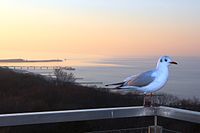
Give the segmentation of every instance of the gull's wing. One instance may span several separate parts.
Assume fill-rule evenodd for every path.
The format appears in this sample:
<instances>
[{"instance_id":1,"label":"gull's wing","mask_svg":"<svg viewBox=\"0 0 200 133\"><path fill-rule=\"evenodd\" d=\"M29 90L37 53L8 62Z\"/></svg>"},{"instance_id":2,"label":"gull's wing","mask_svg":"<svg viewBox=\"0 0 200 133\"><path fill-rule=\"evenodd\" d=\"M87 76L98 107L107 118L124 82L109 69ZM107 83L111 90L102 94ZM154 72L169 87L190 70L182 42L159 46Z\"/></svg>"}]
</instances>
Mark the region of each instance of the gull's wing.
<instances>
[{"instance_id":1,"label":"gull's wing","mask_svg":"<svg viewBox=\"0 0 200 133\"><path fill-rule=\"evenodd\" d=\"M125 78L127 79L124 79L123 83L124 81L124 83L130 80L132 80L136 78L137 76L138 75L133 75L129 77Z\"/></svg>"},{"instance_id":2,"label":"gull's wing","mask_svg":"<svg viewBox=\"0 0 200 133\"><path fill-rule=\"evenodd\" d=\"M148 71L141 74L137 76L132 76L132 78L130 77L126 78L130 80L126 80L125 78L126 82L122 85L125 86L132 86L141 87L149 85L149 84L155 80L155 73L154 75L155 71L153 70L149 71Z\"/></svg>"},{"instance_id":3,"label":"gull's wing","mask_svg":"<svg viewBox=\"0 0 200 133\"><path fill-rule=\"evenodd\" d=\"M134 77L138 76L136 75L132 75L134 76L127 77L127 78L123 80L123 82L114 83L105 85L106 86L120 85L119 86L119 87L125 85L123 84L130 80L134 79Z\"/></svg>"}]
</instances>

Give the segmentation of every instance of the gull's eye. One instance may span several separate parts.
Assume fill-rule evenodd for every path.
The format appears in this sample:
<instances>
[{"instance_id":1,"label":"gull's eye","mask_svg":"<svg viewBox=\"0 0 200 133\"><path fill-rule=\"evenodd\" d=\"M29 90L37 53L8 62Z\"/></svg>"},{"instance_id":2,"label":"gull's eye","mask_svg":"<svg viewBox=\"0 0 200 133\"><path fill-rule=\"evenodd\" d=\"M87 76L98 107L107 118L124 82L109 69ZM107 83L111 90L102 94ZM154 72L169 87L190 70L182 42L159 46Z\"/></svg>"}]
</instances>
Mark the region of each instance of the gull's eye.
<instances>
[{"instance_id":1,"label":"gull's eye","mask_svg":"<svg viewBox=\"0 0 200 133\"><path fill-rule=\"evenodd\" d=\"M162 62L162 59L159 61Z\"/></svg>"},{"instance_id":2,"label":"gull's eye","mask_svg":"<svg viewBox=\"0 0 200 133\"><path fill-rule=\"evenodd\" d=\"M165 59L165 63L166 62L169 60Z\"/></svg>"}]
</instances>

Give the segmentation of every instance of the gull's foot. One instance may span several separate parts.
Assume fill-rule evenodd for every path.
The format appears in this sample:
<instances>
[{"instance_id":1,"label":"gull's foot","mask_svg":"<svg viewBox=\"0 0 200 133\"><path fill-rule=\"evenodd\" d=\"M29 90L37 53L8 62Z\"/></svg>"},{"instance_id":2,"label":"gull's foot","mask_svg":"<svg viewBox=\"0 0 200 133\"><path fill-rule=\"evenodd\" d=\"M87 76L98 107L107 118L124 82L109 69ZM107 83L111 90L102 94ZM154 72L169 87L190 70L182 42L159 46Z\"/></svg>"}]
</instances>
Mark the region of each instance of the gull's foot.
<instances>
[{"instance_id":1,"label":"gull's foot","mask_svg":"<svg viewBox=\"0 0 200 133\"><path fill-rule=\"evenodd\" d=\"M151 105L153 106L151 107L159 107L161 105L157 103L155 103Z\"/></svg>"},{"instance_id":2,"label":"gull's foot","mask_svg":"<svg viewBox=\"0 0 200 133\"><path fill-rule=\"evenodd\" d=\"M144 102L146 103L142 106L147 107L151 107L151 103L149 102Z\"/></svg>"},{"instance_id":3,"label":"gull's foot","mask_svg":"<svg viewBox=\"0 0 200 133\"><path fill-rule=\"evenodd\" d=\"M157 97L158 95L151 93L150 94L144 95L144 99L143 104L144 107L156 107L160 106L159 102Z\"/></svg>"},{"instance_id":4,"label":"gull's foot","mask_svg":"<svg viewBox=\"0 0 200 133\"><path fill-rule=\"evenodd\" d=\"M143 105L145 107L151 107L152 102L151 101L151 96L147 95L144 96Z\"/></svg>"}]
</instances>

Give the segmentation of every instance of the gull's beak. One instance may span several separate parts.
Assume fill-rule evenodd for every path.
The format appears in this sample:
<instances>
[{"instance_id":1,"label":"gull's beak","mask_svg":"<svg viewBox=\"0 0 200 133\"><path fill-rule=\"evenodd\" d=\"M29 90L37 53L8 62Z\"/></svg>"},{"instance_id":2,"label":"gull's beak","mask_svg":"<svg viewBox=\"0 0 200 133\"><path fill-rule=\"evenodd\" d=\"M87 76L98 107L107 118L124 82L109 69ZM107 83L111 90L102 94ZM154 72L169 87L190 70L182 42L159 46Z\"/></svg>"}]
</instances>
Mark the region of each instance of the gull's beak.
<instances>
[{"instance_id":1,"label":"gull's beak","mask_svg":"<svg viewBox=\"0 0 200 133\"><path fill-rule=\"evenodd\" d=\"M172 64L176 64L177 66L178 63L173 61L169 63Z\"/></svg>"}]
</instances>

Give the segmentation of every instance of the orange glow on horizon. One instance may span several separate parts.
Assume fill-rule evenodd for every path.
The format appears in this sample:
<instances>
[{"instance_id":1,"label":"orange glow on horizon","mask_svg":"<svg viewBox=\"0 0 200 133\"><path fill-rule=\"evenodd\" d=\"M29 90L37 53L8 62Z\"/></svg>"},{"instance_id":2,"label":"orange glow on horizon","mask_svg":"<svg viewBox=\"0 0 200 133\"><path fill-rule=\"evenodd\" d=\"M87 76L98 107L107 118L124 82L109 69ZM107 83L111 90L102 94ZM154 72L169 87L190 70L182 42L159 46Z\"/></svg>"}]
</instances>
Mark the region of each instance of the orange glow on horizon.
<instances>
[{"instance_id":1,"label":"orange glow on horizon","mask_svg":"<svg viewBox=\"0 0 200 133\"><path fill-rule=\"evenodd\" d=\"M54 8L41 8L21 7L19 2L18 5L9 6L9 4L0 5L0 47L1 51L0 58L12 58L16 57L33 58L62 58L75 55L86 56L104 57L127 56L142 56L165 55L165 54L179 56L200 56L199 52L200 44L200 30L199 21L191 20L182 20L182 18L176 18L174 17L154 15L150 18L148 18L148 11L144 16L144 13L121 14L117 12L111 13L96 11L96 13L75 11L67 8L65 11Z\"/></svg>"}]
</instances>

